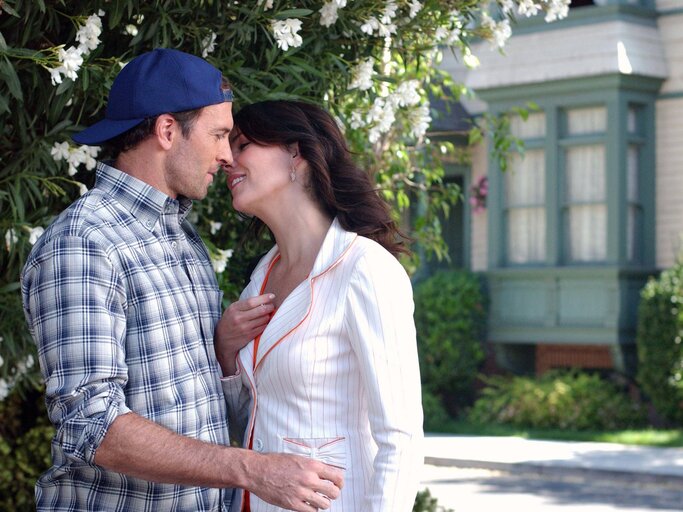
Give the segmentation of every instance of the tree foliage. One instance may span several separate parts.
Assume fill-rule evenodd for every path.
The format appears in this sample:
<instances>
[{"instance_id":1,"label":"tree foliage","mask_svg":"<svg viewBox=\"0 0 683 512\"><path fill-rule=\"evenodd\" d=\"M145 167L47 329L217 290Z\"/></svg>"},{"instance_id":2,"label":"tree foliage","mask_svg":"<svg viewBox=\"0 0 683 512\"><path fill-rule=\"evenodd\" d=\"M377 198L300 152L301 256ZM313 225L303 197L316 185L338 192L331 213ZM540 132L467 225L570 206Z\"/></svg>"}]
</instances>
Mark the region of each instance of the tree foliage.
<instances>
[{"instance_id":1,"label":"tree foliage","mask_svg":"<svg viewBox=\"0 0 683 512\"><path fill-rule=\"evenodd\" d=\"M513 6L529 15L530 5L547 11L549 20L566 14L567 0L356 0L300 1L269 0L0 0L0 235L5 236L0 261L0 399L25 376L35 380L34 352L24 323L19 294L19 273L33 242L54 216L94 183L94 158L107 158L99 149L73 145L69 136L103 116L108 92L117 73L131 58L157 47L172 47L203 56L232 80L237 106L262 99L293 98L316 102L330 109L342 125L360 163L375 177L379 190L392 202L397 220L406 213L417 192L425 199L412 224L410 235L428 251L445 255L438 217L460 194L456 187L444 185L442 160L454 148L447 143L430 143L425 132L435 113L429 110L429 98L457 100L466 90L438 67L443 51L455 51L469 66L477 63L470 51L470 41L484 36L500 47L509 34ZM195 220L214 257L220 284L231 300L243 285L245 270L265 245L260 239L239 247L246 223L231 207L226 187L219 184L196 209ZM404 261L409 270L415 268L417 261Z\"/></svg>"}]
</instances>

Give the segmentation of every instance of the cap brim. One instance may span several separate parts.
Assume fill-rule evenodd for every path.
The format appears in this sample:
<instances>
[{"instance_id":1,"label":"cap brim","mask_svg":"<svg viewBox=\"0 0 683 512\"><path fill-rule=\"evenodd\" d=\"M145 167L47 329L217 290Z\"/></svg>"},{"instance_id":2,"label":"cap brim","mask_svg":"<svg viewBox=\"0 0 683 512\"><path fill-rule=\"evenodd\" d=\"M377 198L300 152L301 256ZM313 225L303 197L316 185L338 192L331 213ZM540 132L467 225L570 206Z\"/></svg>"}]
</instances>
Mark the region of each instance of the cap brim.
<instances>
[{"instance_id":1,"label":"cap brim","mask_svg":"<svg viewBox=\"0 0 683 512\"><path fill-rule=\"evenodd\" d=\"M98 145L123 133L141 123L145 119L120 120L103 119L84 130L78 133L72 135L72 139L79 144L92 145Z\"/></svg>"}]
</instances>

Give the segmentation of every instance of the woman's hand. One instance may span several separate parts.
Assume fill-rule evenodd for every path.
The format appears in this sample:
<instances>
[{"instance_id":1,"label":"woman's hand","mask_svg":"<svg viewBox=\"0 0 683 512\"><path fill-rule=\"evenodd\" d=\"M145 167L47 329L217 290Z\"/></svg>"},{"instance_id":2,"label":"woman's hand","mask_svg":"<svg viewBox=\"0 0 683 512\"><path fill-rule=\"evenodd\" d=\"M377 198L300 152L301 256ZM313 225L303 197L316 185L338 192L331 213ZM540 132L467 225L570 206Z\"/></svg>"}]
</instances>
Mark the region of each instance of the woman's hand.
<instances>
[{"instance_id":1,"label":"woman's hand","mask_svg":"<svg viewBox=\"0 0 683 512\"><path fill-rule=\"evenodd\" d=\"M224 376L230 376L235 374L237 370L236 361L236 356L239 350L261 333L262 333L269 321L274 308L273 301L275 297L273 294L264 294L232 303L224 312L216 327L214 341L216 355Z\"/></svg>"}]
</instances>

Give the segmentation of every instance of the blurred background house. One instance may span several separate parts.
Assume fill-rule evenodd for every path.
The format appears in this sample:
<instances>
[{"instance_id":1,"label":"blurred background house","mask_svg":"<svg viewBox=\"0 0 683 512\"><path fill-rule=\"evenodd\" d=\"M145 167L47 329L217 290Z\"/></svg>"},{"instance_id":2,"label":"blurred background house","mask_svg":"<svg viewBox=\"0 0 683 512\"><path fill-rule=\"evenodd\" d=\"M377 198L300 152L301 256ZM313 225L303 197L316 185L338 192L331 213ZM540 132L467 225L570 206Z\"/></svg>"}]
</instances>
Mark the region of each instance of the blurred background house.
<instances>
[{"instance_id":1,"label":"blurred background house","mask_svg":"<svg viewBox=\"0 0 683 512\"><path fill-rule=\"evenodd\" d=\"M462 140L465 118L498 113L532 102L538 106L525 121L512 117L511 133L525 142L524 155L511 154L507 172L502 172L484 143L473 148L469 165L451 165L448 178L461 185L466 199L445 222L445 239L450 243L452 263L485 274L490 302L487 341L498 366L520 372L542 372L557 367L613 369L632 375L635 363L635 331L639 294L648 277L673 264L681 248L683 225L683 0L573 0L568 18L548 25L541 17L520 19L502 54L485 41L472 48L481 65L471 73L451 55L446 55L442 66L477 93L477 101L464 101L431 127L433 134ZM477 210L467 201L473 184L480 184L483 176L487 177L486 208Z\"/></svg>"}]
</instances>

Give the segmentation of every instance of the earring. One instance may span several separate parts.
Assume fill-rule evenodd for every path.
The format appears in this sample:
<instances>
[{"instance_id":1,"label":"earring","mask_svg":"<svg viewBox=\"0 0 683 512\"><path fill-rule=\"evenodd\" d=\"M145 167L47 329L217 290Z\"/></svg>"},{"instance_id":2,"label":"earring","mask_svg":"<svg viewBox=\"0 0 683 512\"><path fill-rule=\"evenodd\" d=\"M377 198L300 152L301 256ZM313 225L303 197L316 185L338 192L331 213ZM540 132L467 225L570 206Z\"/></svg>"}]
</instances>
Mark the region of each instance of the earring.
<instances>
[{"instance_id":1,"label":"earring","mask_svg":"<svg viewBox=\"0 0 683 512\"><path fill-rule=\"evenodd\" d=\"M290 173L290 178L291 182L294 182L296 179L296 175L294 169L292 169L292 171Z\"/></svg>"}]
</instances>

